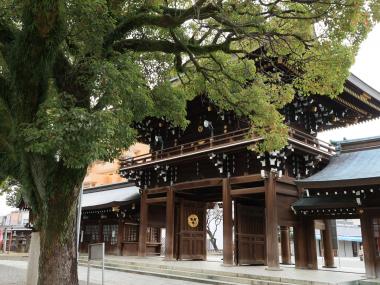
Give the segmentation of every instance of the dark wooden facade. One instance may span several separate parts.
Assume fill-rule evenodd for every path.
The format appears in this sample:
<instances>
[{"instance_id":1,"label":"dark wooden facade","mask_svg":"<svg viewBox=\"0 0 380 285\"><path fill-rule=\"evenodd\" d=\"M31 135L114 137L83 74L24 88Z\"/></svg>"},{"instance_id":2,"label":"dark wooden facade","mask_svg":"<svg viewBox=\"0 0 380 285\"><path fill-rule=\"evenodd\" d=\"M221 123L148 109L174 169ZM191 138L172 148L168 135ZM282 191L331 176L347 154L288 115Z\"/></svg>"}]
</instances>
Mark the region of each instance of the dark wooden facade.
<instances>
[{"instance_id":1,"label":"dark wooden facade","mask_svg":"<svg viewBox=\"0 0 380 285\"><path fill-rule=\"evenodd\" d=\"M88 244L95 243L104 242L106 254L114 255L133 256L138 256L140 223L140 200L137 194L137 198L131 200L104 204L101 200L97 205L93 205L89 207L82 208L80 242L79 244L80 252L86 253L88 249ZM145 241L148 255L161 255L161 228L165 227L165 207L156 206L150 208L148 214L149 222L146 227ZM115 186L110 185L84 190L83 197L94 191L106 197L109 191L115 190ZM128 188L122 188L121 191L128 191Z\"/></svg>"},{"instance_id":2,"label":"dark wooden facade","mask_svg":"<svg viewBox=\"0 0 380 285\"><path fill-rule=\"evenodd\" d=\"M292 205L294 212L305 220L309 221L313 221L317 219L323 219L326 225L325 230L322 236L325 247L325 258L329 266L333 266L332 245L330 241L330 220L335 219L360 219L362 234L366 274L370 278L376 278L380 277L380 161L380 137L367 139L348 141L343 141L339 146L340 153L336 156L324 170L306 179L301 180L297 182L301 192L302 198Z\"/></svg>"},{"instance_id":3,"label":"dark wooden facade","mask_svg":"<svg viewBox=\"0 0 380 285\"><path fill-rule=\"evenodd\" d=\"M294 214L290 206L299 199L302 191L296 187L295 180L312 175L324 167L335 153L336 148L315 138L316 132L353 123L372 118L380 114L380 94L367 94L367 89L351 78L347 81L344 93L334 99L319 96L303 97L297 95L294 101L281 110L289 127L288 145L283 149L269 153L259 153L249 150L251 146L261 142L262 138L256 136L249 131L250 126L246 118L236 116L233 112L221 110L205 97L200 96L188 103L188 112L189 126L183 131L171 126L164 118L158 119L150 118L135 125L139 128L141 142L150 144L152 152L146 155L121 160L120 174L140 187L142 191L140 218L140 232L139 255L144 257L147 252L147 243L144 238L149 221L148 210L157 204L166 207L166 259L206 259L204 225L205 203L223 201L223 261L225 265L240 264L265 264L270 269L279 269L280 252L278 246L279 229L281 229L282 259L283 263L290 263L289 227L293 228L295 239L295 255L297 268L317 269L317 260L314 231L317 223L311 219L305 219ZM190 224L191 217L196 217L199 221L194 228Z\"/></svg>"}]
</instances>

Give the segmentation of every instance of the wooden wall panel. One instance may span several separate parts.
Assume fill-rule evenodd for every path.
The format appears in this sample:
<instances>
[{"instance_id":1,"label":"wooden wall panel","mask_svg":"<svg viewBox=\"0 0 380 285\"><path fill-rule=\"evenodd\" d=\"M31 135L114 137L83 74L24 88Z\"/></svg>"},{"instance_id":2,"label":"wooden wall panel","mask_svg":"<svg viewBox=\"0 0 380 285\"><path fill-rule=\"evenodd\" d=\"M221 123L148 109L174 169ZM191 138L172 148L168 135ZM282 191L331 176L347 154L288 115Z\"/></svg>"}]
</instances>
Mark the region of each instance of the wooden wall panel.
<instances>
[{"instance_id":1,"label":"wooden wall panel","mask_svg":"<svg viewBox=\"0 0 380 285\"><path fill-rule=\"evenodd\" d=\"M236 204L236 226L237 234L236 232L237 248L237 262L239 265L250 264L264 264L266 255L265 250L265 230L264 209L246 205Z\"/></svg>"},{"instance_id":2,"label":"wooden wall panel","mask_svg":"<svg viewBox=\"0 0 380 285\"><path fill-rule=\"evenodd\" d=\"M296 222L296 217L291 209L290 205L299 199L296 197L280 195L277 195L277 206L278 224L282 226L291 226L295 224Z\"/></svg>"},{"instance_id":3,"label":"wooden wall panel","mask_svg":"<svg viewBox=\"0 0 380 285\"><path fill-rule=\"evenodd\" d=\"M137 256L138 252L138 242L125 242L127 243L123 243L122 251L122 255L125 256Z\"/></svg>"},{"instance_id":4,"label":"wooden wall panel","mask_svg":"<svg viewBox=\"0 0 380 285\"><path fill-rule=\"evenodd\" d=\"M166 208L165 206L157 205L149 205L148 210L148 226L150 227L154 227L165 228L166 226Z\"/></svg>"},{"instance_id":5,"label":"wooden wall panel","mask_svg":"<svg viewBox=\"0 0 380 285\"><path fill-rule=\"evenodd\" d=\"M205 204L201 202L185 201L181 201L180 209L179 234L179 246L178 259L205 260L206 258L206 209ZM191 215L196 215L198 219L198 223L196 226L192 227L189 225L188 218Z\"/></svg>"}]
</instances>

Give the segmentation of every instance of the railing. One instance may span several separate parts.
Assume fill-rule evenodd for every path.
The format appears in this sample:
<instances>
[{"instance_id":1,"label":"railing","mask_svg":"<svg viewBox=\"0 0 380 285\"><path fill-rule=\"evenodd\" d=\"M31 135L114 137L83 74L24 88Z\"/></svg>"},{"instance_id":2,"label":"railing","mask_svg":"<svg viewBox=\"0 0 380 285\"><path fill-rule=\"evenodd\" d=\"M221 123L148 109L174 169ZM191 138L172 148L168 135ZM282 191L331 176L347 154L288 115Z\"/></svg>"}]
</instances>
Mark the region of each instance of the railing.
<instances>
[{"instance_id":1,"label":"railing","mask_svg":"<svg viewBox=\"0 0 380 285\"><path fill-rule=\"evenodd\" d=\"M300 143L303 143L320 151L331 154L335 154L335 148L329 143L322 140L320 140L308 134L292 128L289 128L289 138L295 140Z\"/></svg>"},{"instance_id":2,"label":"railing","mask_svg":"<svg viewBox=\"0 0 380 285\"><path fill-rule=\"evenodd\" d=\"M246 128L231 132L195 141L160 150L131 158L120 158L121 169L128 167L136 166L150 162L169 158L186 154L188 155L192 153L201 152L208 150L212 151L213 149L236 144L237 142L242 143L246 142L248 143L262 140L263 138L249 134L251 128ZM294 129L289 129L289 139L294 142L306 145L325 153L333 154L335 150L329 143L320 140L310 135Z\"/></svg>"}]
</instances>

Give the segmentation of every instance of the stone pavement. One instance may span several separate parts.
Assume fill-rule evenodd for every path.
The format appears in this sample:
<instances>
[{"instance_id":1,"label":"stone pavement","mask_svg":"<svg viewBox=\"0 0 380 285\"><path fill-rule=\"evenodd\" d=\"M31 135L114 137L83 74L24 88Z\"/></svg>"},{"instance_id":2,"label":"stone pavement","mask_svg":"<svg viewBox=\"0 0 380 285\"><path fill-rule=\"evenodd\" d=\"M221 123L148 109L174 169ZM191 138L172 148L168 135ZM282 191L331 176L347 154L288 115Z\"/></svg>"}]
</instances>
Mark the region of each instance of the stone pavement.
<instances>
[{"instance_id":1,"label":"stone pavement","mask_svg":"<svg viewBox=\"0 0 380 285\"><path fill-rule=\"evenodd\" d=\"M237 266L227 267L223 266L221 262L203 261L167 261L160 257L148 257L144 258L120 256L106 256L106 260L111 260L115 261L140 264L145 264L145 266L149 268L149 264L164 266L167 268L173 268L179 270L182 268L191 269L198 272L206 272L210 271L219 272L221 271L226 272L237 273L242 275L247 274L258 276L262 276L274 279L278 278L305 281L309 283L316 284L327 283L331 284L342 283L340 284L349 283L355 283L355 281L365 279L365 275L362 273L354 273L325 270L313 270L295 269L294 266L281 266L282 270L280 271L268 271L265 266Z\"/></svg>"},{"instance_id":2,"label":"stone pavement","mask_svg":"<svg viewBox=\"0 0 380 285\"><path fill-rule=\"evenodd\" d=\"M189 282L177 280L142 275L106 270L105 273L105 285L145 285L149 284L156 285L200 285L200 283ZM7 260L0 260L0 285L25 285L26 283L25 279L26 275L27 261ZM101 270L97 269L91 268L91 285L96 285L101 284ZM80 283L80 285L86 285L87 272L87 268L80 266L78 271Z\"/></svg>"}]
</instances>

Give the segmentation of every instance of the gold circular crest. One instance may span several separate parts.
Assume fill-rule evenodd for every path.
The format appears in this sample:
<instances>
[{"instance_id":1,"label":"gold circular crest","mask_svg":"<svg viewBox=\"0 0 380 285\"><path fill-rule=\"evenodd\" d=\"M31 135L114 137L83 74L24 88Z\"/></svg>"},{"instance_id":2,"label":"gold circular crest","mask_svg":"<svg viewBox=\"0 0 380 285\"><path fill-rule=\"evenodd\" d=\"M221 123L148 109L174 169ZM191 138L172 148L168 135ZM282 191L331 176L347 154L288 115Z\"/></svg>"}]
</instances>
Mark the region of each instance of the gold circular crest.
<instances>
[{"instance_id":1,"label":"gold circular crest","mask_svg":"<svg viewBox=\"0 0 380 285\"><path fill-rule=\"evenodd\" d=\"M188 225L193 228L196 228L197 227L199 223L199 219L197 215L194 214L190 214L187 219L188 219Z\"/></svg>"}]
</instances>

